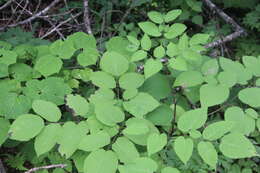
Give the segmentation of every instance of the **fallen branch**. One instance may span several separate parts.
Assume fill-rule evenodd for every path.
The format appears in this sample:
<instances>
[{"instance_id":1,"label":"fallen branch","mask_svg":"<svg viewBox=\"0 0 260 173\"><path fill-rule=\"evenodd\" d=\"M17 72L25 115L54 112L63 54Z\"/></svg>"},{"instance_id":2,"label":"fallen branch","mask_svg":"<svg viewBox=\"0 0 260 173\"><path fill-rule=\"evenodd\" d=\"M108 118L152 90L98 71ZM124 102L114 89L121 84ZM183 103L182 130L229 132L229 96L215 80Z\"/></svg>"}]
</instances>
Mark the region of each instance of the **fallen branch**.
<instances>
[{"instance_id":1,"label":"fallen branch","mask_svg":"<svg viewBox=\"0 0 260 173\"><path fill-rule=\"evenodd\" d=\"M35 172L39 170L46 169L58 168L62 168L62 169L66 167L68 165L64 164L58 164L54 165L51 165L39 167L33 168L23 173L30 173Z\"/></svg>"},{"instance_id":2,"label":"fallen branch","mask_svg":"<svg viewBox=\"0 0 260 173\"><path fill-rule=\"evenodd\" d=\"M8 1L3 5L0 7L0 10L2 10L10 5L13 1L14 0L10 0Z\"/></svg>"},{"instance_id":3,"label":"fallen branch","mask_svg":"<svg viewBox=\"0 0 260 173\"><path fill-rule=\"evenodd\" d=\"M12 27L16 27L16 26L28 23L39 17L44 14L48 12L51 8L57 4L60 0L53 0L53 2L48 6L41 11L30 17L29 18L19 22L5 26L0 28L0 31L4 30L4 29Z\"/></svg>"},{"instance_id":4,"label":"fallen branch","mask_svg":"<svg viewBox=\"0 0 260 173\"><path fill-rule=\"evenodd\" d=\"M4 166L0 158L0 173L6 173Z\"/></svg>"},{"instance_id":5,"label":"fallen branch","mask_svg":"<svg viewBox=\"0 0 260 173\"><path fill-rule=\"evenodd\" d=\"M243 35L245 35L247 34L245 30L239 25L229 16L223 11L217 7L214 3L211 2L211 0L203 0L203 1L210 9L211 10L216 12L226 23L231 24L235 31L235 32L218 40L215 41L204 46L206 48L211 48L216 47L222 44L233 40Z\"/></svg>"},{"instance_id":6,"label":"fallen branch","mask_svg":"<svg viewBox=\"0 0 260 173\"><path fill-rule=\"evenodd\" d=\"M89 9L88 0L83 0L84 12L84 17L83 21L84 19L85 32L89 34L92 34L91 25L90 19L89 16Z\"/></svg>"}]
</instances>

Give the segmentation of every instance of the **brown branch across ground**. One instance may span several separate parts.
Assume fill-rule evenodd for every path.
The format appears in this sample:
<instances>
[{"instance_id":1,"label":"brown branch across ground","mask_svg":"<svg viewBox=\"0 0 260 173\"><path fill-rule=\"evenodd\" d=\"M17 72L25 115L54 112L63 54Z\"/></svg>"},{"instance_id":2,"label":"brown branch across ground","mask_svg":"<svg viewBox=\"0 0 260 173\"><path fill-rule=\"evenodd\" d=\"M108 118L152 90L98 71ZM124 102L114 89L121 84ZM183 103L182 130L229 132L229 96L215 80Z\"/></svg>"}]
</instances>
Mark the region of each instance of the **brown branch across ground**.
<instances>
[{"instance_id":1,"label":"brown branch across ground","mask_svg":"<svg viewBox=\"0 0 260 173\"><path fill-rule=\"evenodd\" d=\"M62 169L66 167L68 165L64 164L57 164L53 165L50 165L44 166L33 168L23 173L30 173L35 172L39 170L47 169L58 168L62 168Z\"/></svg>"}]
</instances>

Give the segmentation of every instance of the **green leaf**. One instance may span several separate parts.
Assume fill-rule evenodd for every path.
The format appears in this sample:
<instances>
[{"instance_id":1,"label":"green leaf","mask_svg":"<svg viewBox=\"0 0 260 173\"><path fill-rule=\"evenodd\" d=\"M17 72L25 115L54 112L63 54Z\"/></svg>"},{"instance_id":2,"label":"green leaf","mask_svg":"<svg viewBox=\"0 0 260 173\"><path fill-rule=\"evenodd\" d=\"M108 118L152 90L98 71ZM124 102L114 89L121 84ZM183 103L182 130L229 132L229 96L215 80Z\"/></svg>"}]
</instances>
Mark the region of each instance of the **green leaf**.
<instances>
[{"instance_id":1,"label":"green leaf","mask_svg":"<svg viewBox=\"0 0 260 173\"><path fill-rule=\"evenodd\" d=\"M204 106L208 107L220 104L224 102L228 99L229 95L229 89L227 87L219 85L215 85L205 84L200 87L200 101L202 106Z\"/></svg>"},{"instance_id":2,"label":"green leaf","mask_svg":"<svg viewBox=\"0 0 260 173\"><path fill-rule=\"evenodd\" d=\"M167 50L166 53L169 57L173 57L180 54L181 52L178 48L178 46L174 43L170 42L167 46Z\"/></svg>"},{"instance_id":3,"label":"green leaf","mask_svg":"<svg viewBox=\"0 0 260 173\"><path fill-rule=\"evenodd\" d=\"M260 118L258 118L256 122L256 126L258 129L259 132L260 130Z\"/></svg>"},{"instance_id":4,"label":"green leaf","mask_svg":"<svg viewBox=\"0 0 260 173\"><path fill-rule=\"evenodd\" d=\"M80 115L81 116L86 117L87 114L89 110L89 104L85 98L79 95L73 95L71 94L66 96L66 106L67 104L69 108L73 110L76 115Z\"/></svg>"},{"instance_id":5,"label":"green leaf","mask_svg":"<svg viewBox=\"0 0 260 173\"><path fill-rule=\"evenodd\" d=\"M1 63L0 64L0 78L7 77L9 74L8 69L8 65Z\"/></svg>"},{"instance_id":6,"label":"green leaf","mask_svg":"<svg viewBox=\"0 0 260 173\"><path fill-rule=\"evenodd\" d=\"M61 117L61 112L59 108L53 103L48 101L42 100L34 100L32 104L32 109L33 107L34 112L38 114L48 121L53 122L57 122Z\"/></svg>"},{"instance_id":7,"label":"green leaf","mask_svg":"<svg viewBox=\"0 0 260 173\"><path fill-rule=\"evenodd\" d=\"M165 56L165 50L163 46L161 45L155 48L153 53L154 57L161 59L162 58Z\"/></svg>"},{"instance_id":8,"label":"green leaf","mask_svg":"<svg viewBox=\"0 0 260 173\"><path fill-rule=\"evenodd\" d=\"M140 45L140 42L139 41L136 37L129 35L128 34L127 38L129 42L130 42L137 47L141 46Z\"/></svg>"},{"instance_id":9,"label":"green leaf","mask_svg":"<svg viewBox=\"0 0 260 173\"><path fill-rule=\"evenodd\" d=\"M11 65L9 69L10 74L12 74L15 79L19 81L26 81L32 79L33 75L33 69L28 65L21 63L17 63L12 65Z\"/></svg>"},{"instance_id":10,"label":"green leaf","mask_svg":"<svg viewBox=\"0 0 260 173\"><path fill-rule=\"evenodd\" d=\"M160 71L163 67L162 62L161 64L160 60L148 59L145 64L144 67L144 71L145 79L146 79L154 75Z\"/></svg>"},{"instance_id":11,"label":"green leaf","mask_svg":"<svg viewBox=\"0 0 260 173\"><path fill-rule=\"evenodd\" d=\"M141 157L143 158L138 158L132 163L127 164L123 166L120 165L119 168L120 173L152 173L156 172L156 171L158 168L158 166L156 162L150 158L146 157Z\"/></svg>"},{"instance_id":12,"label":"green leaf","mask_svg":"<svg viewBox=\"0 0 260 173\"><path fill-rule=\"evenodd\" d=\"M250 157L257 156L257 154L256 150L254 146L250 141L250 140L243 136L242 134L238 133L231 133L223 137L219 146L221 152L227 157L234 159L246 158Z\"/></svg>"},{"instance_id":13,"label":"green leaf","mask_svg":"<svg viewBox=\"0 0 260 173\"><path fill-rule=\"evenodd\" d=\"M179 119L177 125L178 123L178 128L183 132L188 132L190 130L195 130L203 126L207 119L207 109L205 108L199 108L197 109L191 110L184 113L182 115Z\"/></svg>"},{"instance_id":14,"label":"green leaf","mask_svg":"<svg viewBox=\"0 0 260 173\"><path fill-rule=\"evenodd\" d=\"M126 73L119 78L119 84L121 88L126 89L136 89L140 87L144 82L144 76L140 74L132 72L128 73Z\"/></svg>"},{"instance_id":15,"label":"green leaf","mask_svg":"<svg viewBox=\"0 0 260 173\"><path fill-rule=\"evenodd\" d=\"M71 42L67 40L63 41L62 40L58 40L54 42L50 45L49 49L51 53L52 54L59 57L59 58L64 59L70 59L73 55L76 50L74 47L73 42Z\"/></svg>"},{"instance_id":16,"label":"green leaf","mask_svg":"<svg viewBox=\"0 0 260 173\"><path fill-rule=\"evenodd\" d=\"M233 87L237 82L237 75L235 73L228 71L222 71L224 72L220 72L218 75L218 77L217 77L220 84L229 88Z\"/></svg>"},{"instance_id":17,"label":"green leaf","mask_svg":"<svg viewBox=\"0 0 260 173\"><path fill-rule=\"evenodd\" d=\"M31 114L22 114L24 115L20 115L11 125L8 133L10 134L10 139L21 141L28 141L38 135L44 126L44 122L39 116Z\"/></svg>"},{"instance_id":18,"label":"green leaf","mask_svg":"<svg viewBox=\"0 0 260 173\"><path fill-rule=\"evenodd\" d=\"M187 59L189 59L186 54L187 54L188 52L189 56L193 56L190 52L194 53L193 54L198 52L194 51L190 50L192 49L188 49L189 38L185 32L180 38L178 43L177 45L179 50L183 51L183 56Z\"/></svg>"},{"instance_id":19,"label":"green leaf","mask_svg":"<svg viewBox=\"0 0 260 173\"><path fill-rule=\"evenodd\" d=\"M124 100L128 100L134 97L138 94L138 90L136 89L127 89L123 92L123 96Z\"/></svg>"},{"instance_id":20,"label":"green leaf","mask_svg":"<svg viewBox=\"0 0 260 173\"><path fill-rule=\"evenodd\" d=\"M161 172L162 173L180 173L180 171L178 169L170 167L166 167L162 169Z\"/></svg>"},{"instance_id":21,"label":"green leaf","mask_svg":"<svg viewBox=\"0 0 260 173\"><path fill-rule=\"evenodd\" d=\"M9 120L2 118L0 118L0 148L1 146L5 141L8 137L8 132L10 127L10 123Z\"/></svg>"},{"instance_id":22,"label":"green leaf","mask_svg":"<svg viewBox=\"0 0 260 173\"><path fill-rule=\"evenodd\" d=\"M84 163L84 172L87 173L116 173L116 172L118 165L118 160L116 154L110 150L106 151L102 149L101 149L91 152L85 160Z\"/></svg>"},{"instance_id":23,"label":"green leaf","mask_svg":"<svg viewBox=\"0 0 260 173\"><path fill-rule=\"evenodd\" d=\"M116 83L114 77L106 73L101 71L99 71L91 73L90 79L93 83L95 85L101 88L114 88L116 87Z\"/></svg>"},{"instance_id":24,"label":"green leaf","mask_svg":"<svg viewBox=\"0 0 260 173\"><path fill-rule=\"evenodd\" d=\"M12 64L15 64L16 63L17 55L14 51L4 50L6 49L0 49L0 64L4 64L8 66Z\"/></svg>"},{"instance_id":25,"label":"green leaf","mask_svg":"<svg viewBox=\"0 0 260 173\"><path fill-rule=\"evenodd\" d=\"M199 141L198 147L197 145L199 155L200 155L204 162L211 166L212 168L216 169L217 161L218 161L218 157L217 152L215 148L212 144L213 143L207 142L201 141L200 143Z\"/></svg>"},{"instance_id":26,"label":"green leaf","mask_svg":"<svg viewBox=\"0 0 260 173\"><path fill-rule=\"evenodd\" d=\"M95 112L97 119L106 125L111 126L113 126L120 122L124 121L125 117L124 113L120 108L109 103L100 103L102 104L95 105Z\"/></svg>"},{"instance_id":27,"label":"green leaf","mask_svg":"<svg viewBox=\"0 0 260 173\"><path fill-rule=\"evenodd\" d=\"M127 59L122 55L116 52L106 52L101 59L100 64L100 66L102 70L115 76L119 76L123 74L127 71L129 67L129 63Z\"/></svg>"},{"instance_id":28,"label":"green leaf","mask_svg":"<svg viewBox=\"0 0 260 173\"><path fill-rule=\"evenodd\" d=\"M97 150L109 144L110 142L110 137L108 133L104 131L100 131L100 132L93 134L87 135L83 137L79 144L78 149L89 152Z\"/></svg>"},{"instance_id":29,"label":"green leaf","mask_svg":"<svg viewBox=\"0 0 260 173\"><path fill-rule=\"evenodd\" d=\"M202 57L201 54L196 51L193 51L195 50L185 48L185 46L188 46L186 45L182 45L184 46L182 50L183 52L182 51L182 56L188 61L192 63L196 62L200 62ZM178 45L179 47L181 46L179 45Z\"/></svg>"},{"instance_id":30,"label":"green leaf","mask_svg":"<svg viewBox=\"0 0 260 173\"><path fill-rule=\"evenodd\" d=\"M184 24L178 23L174 23L176 24L171 25L169 29L169 31L164 34L165 38L170 39L172 39L182 34L187 28Z\"/></svg>"},{"instance_id":31,"label":"green leaf","mask_svg":"<svg viewBox=\"0 0 260 173\"><path fill-rule=\"evenodd\" d=\"M254 108L260 107L260 88L247 88L240 90L240 91L238 95L239 100L248 105L252 107L256 107Z\"/></svg>"},{"instance_id":32,"label":"green leaf","mask_svg":"<svg viewBox=\"0 0 260 173\"><path fill-rule=\"evenodd\" d=\"M202 34L198 33L198 34L193 35L190 40L189 43L192 47L192 45L202 44L206 44L208 40L210 35L206 34Z\"/></svg>"},{"instance_id":33,"label":"green leaf","mask_svg":"<svg viewBox=\"0 0 260 173\"><path fill-rule=\"evenodd\" d=\"M200 131L196 130L192 130L190 131L189 132L189 136L194 139L197 139L201 137L202 136Z\"/></svg>"},{"instance_id":34,"label":"green leaf","mask_svg":"<svg viewBox=\"0 0 260 173\"><path fill-rule=\"evenodd\" d=\"M90 50L85 50L77 56L77 61L79 64L80 65L85 67L91 65L95 65L98 59L99 54L98 53L96 49L88 49Z\"/></svg>"},{"instance_id":35,"label":"green leaf","mask_svg":"<svg viewBox=\"0 0 260 173\"><path fill-rule=\"evenodd\" d=\"M172 10L166 13L166 15L164 16L164 20L167 24L168 23L174 20L180 15L181 15L182 11L183 10L177 9L176 10Z\"/></svg>"},{"instance_id":36,"label":"green leaf","mask_svg":"<svg viewBox=\"0 0 260 173\"><path fill-rule=\"evenodd\" d=\"M188 70L188 66L186 61L184 61L186 60L180 57L176 57L178 58L171 58L169 61L169 67L171 67L173 69L181 71L186 71Z\"/></svg>"},{"instance_id":37,"label":"green leaf","mask_svg":"<svg viewBox=\"0 0 260 173\"><path fill-rule=\"evenodd\" d=\"M248 135L255 130L255 120L252 118L244 114L243 110L239 107L233 106L234 107L229 107L225 112L224 116L226 121L230 121L234 123L232 127L231 132L236 132L241 133L245 135Z\"/></svg>"},{"instance_id":38,"label":"green leaf","mask_svg":"<svg viewBox=\"0 0 260 173\"><path fill-rule=\"evenodd\" d=\"M160 13L156 11L149 11L151 12L147 12L149 13L147 14L150 20L154 22L155 23L160 24L164 22L164 17L163 19L164 16Z\"/></svg>"},{"instance_id":39,"label":"green leaf","mask_svg":"<svg viewBox=\"0 0 260 173\"><path fill-rule=\"evenodd\" d=\"M143 118L143 116L152 111L160 105L158 101L156 100L150 95L146 93L139 93L138 95L129 101L128 102L124 102L123 105L126 111L127 111L136 117Z\"/></svg>"},{"instance_id":40,"label":"green leaf","mask_svg":"<svg viewBox=\"0 0 260 173\"><path fill-rule=\"evenodd\" d=\"M149 113L144 117L155 125L165 126L169 126L173 117L173 112L171 108L169 108L171 107L165 104L162 104L153 111Z\"/></svg>"},{"instance_id":41,"label":"green leaf","mask_svg":"<svg viewBox=\"0 0 260 173\"><path fill-rule=\"evenodd\" d=\"M249 108L245 110L246 115L249 116L254 119L257 119L259 115L258 114L254 109L250 108Z\"/></svg>"},{"instance_id":42,"label":"green leaf","mask_svg":"<svg viewBox=\"0 0 260 173\"><path fill-rule=\"evenodd\" d=\"M131 62L134 62L142 60L146 58L147 58L147 52L146 52L142 50L139 50L137 51L133 54L131 58Z\"/></svg>"},{"instance_id":43,"label":"green leaf","mask_svg":"<svg viewBox=\"0 0 260 173\"><path fill-rule=\"evenodd\" d=\"M194 0L186 0L186 2L190 8L191 7L194 11L199 12L201 12L202 11L201 6L202 6L202 2L201 2Z\"/></svg>"},{"instance_id":44,"label":"green leaf","mask_svg":"<svg viewBox=\"0 0 260 173\"><path fill-rule=\"evenodd\" d=\"M169 96L171 92L171 88L170 85L169 80L166 76L159 73L158 73L156 74L145 80L145 81L141 88L140 86L140 91L145 92L149 94L158 100L165 98Z\"/></svg>"},{"instance_id":45,"label":"green leaf","mask_svg":"<svg viewBox=\"0 0 260 173\"><path fill-rule=\"evenodd\" d=\"M203 134L202 134L204 139L209 140L211 141L216 140L220 138L230 131L232 128L234 124L233 122L229 121L218 121L220 122L216 122L211 124L204 129Z\"/></svg>"},{"instance_id":46,"label":"green leaf","mask_svg":"<svg viewBox=\"0 0 260 173\"><path fill-rule=\"evenodd\" d=\"M216 59L212 59L207 61L202 65L201 70L201 71L205 76L210 75L215 75L217 74L219 69L218 62Z\"/></svg>"},{"instance_id":47,"label":"green leaf","mask_svg":"<svg viewBox=\"0 0 260 173\"><path fill-rule=\"evenodd\" d=\"M147 51L151 49L152 45L152 41L151 40L147 34L144 34L141 40L141 45L142 49Z\"/></svg>"},{"instance_id":48,"label":"green leaf","mask_svg":"<svg viewBox=\"0 0 260 173\"><path fill-rule=\"evenodd\" d=\"M119 160L125 164L131 163L138 158L139 158L139 154L134 144L129 140L125 137L120 137L118 138L117 138L116 142L112 144L112 148L118 156Z\"/></svg>"},{"instance_id":49,"label":"green leaf","mask_svg":"<svg viewBox=\"0 0 260 173\"><path fill-rule=\"evenodd\" d=\"M46 126L45 126L39 135L35 138L34 147L34 148L36 152L37 156L39 156L49 151L54 147L57 142L58 137L60 134L61 130L61 126L58 124L50 124Z\"/></svg>"},{"instance_id":50,"label":"green leaf","mask_svg":"<svg viewBox=\"0 0 260 173\"><path fill-rule=\"evenodd\" d=\"M40 57L36 62L35 67L34 65L35 70L39 71L43 76L47 77L51 75L59 72L62 66L63 62L58 58L52 55L47 55Z\"/></svg>"},{"instance_id":51,"label":"green leaf","mask_svg":"<svg viewBox=\"0 0 260 173\"><path fill-rule=\"evenodd\" d=\"M177 155L184 164L187 164L188 161L192 155L193 149L193 143L192 139L188 138L185 139L183 136L180 136L176 138L173 144L174 151L175 151Z\"/></svg>"},{"instance_id":52,"label":"green leaf","mask_svg":"<svg viewBox=\"0 0 260 173\"><path fill-rule=\"evenodd\" d=\"M140 22L139 24L138 22L138 26L142 29L142 31L148 35L155 37L157 37L161 36L161 34L158 27L153 23L151 22Z\"/></svg>"},{"instance_id":53,"label":"green leaf","mask_svg":"<svg viewBox=\"0 0 260 173\"><path fill-rule=\"evenodd\" d=\"M82 151L78 151L76 152L75 152L71 158L72 158L75 165L75 168L76 166L78 172L83 173L84 169L83 170L84 166L84 162L86 157L87 157L88 153Z\"/></svg>"},{"instance_id":54,"label":"green leaf","mask_svg":"<svg viewBox=\"0 0 260 173\"><path fill-rule=\"evenodd\" d=\"M66 159L73 155L73 154L78 148L80 142L85 135L88 131L85 127L78 124L77 125L73 122L67 121L62 127L57 143L60 144L58 149L59 153L63 156L65 155Z\"/></svg>"},{"instance_id":55,"label":"green leaf","mask_svg":"<svg viewBox=\"0 0 260 173\"><path fill-rule=\"evenodd\" d=\"M163 133L164 134L161 134L153 133L149 135L147 141L147 147L148 155L151 156L151 155L156 153L162 150L163 148L167 143L167 135Z\"/></svg>"},{"instance_id":56,"label":"green leaf","mask_svg":"<svg viewBox=\"0 0 260 173\"><path fill-rule=\"evenodd\" d=\"M191 87L199 85L203 83L203 81L204 81L201 73L197 71L187 71L183 72L179 75L177 77L174 83L174 86L181 86L185 88L187 87Z\"/></svg>"},{"instance_id":57,"label":"green leaf","mask_svg":"<svg viewBox=\"0 0 260 173\"><path fill-rule=\"evenodd\" d=\"M260 59L257 58L253 56L243 56L242 59L243 63L250 72L257 77L259 77L260 75L260 68L259 70L260 63Z\"/></svg>"},{"instance_id":58,"label":"green leaf","mask_svg":"<svg viewBox=\"0 0 260 173\"><path fill-rule=\"evenodd\" d=\"M96 41L94 36L93 35L89 35L83 32L77 32L73 34L68 37L67 40L68 42L72 41L74 45L74 46L76 49L80 49L82 48L83 50L87 48L87 49L90 48L96 48Z\"/></svg>"}]
</instances>

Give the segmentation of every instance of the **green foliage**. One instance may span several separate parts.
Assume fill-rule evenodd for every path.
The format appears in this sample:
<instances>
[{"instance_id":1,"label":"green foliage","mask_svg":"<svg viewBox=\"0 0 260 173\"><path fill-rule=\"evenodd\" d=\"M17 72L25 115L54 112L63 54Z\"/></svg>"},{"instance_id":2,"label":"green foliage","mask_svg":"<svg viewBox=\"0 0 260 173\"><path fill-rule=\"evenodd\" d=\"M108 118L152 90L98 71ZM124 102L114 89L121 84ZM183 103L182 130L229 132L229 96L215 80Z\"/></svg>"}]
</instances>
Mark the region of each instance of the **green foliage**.
<instances>
[{"instance_id":1,"label":"green foliage","mask_svg":"<svg viewBox=\"0 0 260 173\"><path fill-rule=\"evenodd\" d=\"M97 50L96 41L94 37L81 32L75 33L63 41L59 40L49 45L42 46L32 46L30 50L33 56L17 51L17 47L1 48L0 64L6 69L1 72L0 88L1 92L0 99L0 144L5 147L11 147L22 146L24 153L9 160L9 165L23 171L25 160L35 166L60 163L64 163L68 165L65 169L71 173L73 168L82 173L136 173L207 172L219 169L226 169L226 165L231 165L234 159L242 160L246 158L259 157L259 131L260 127L259 104L259 69L260 56L244 56L241 61L233 61L224 57L213 59L205 55L203 45L208 42L209 35L197 33L191 37L185 32L187 28L183 23L173 22L182 16L182 10L173 10L165 14L154 11L148 13L149 21L139 22L140 31L137 35L129 34L124 37L113 37L106 44L104 53ZM197 12L201 12L201 2L193 0L186 0L187 5ZM233 166L224 171L226 172L237 168ZM250 165L244 167L250 170ZM51 172L58 172L57 168Z\"/></svg>"}]
</instances>

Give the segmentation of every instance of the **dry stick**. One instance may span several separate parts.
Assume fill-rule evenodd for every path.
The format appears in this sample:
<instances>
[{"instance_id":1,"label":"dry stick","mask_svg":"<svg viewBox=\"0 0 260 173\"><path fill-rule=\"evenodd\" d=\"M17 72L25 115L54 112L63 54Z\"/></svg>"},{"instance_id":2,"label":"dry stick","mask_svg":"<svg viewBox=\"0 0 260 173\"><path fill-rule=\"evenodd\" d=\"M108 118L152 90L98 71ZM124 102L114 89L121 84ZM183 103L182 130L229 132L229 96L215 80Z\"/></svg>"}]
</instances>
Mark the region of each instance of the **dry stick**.
<instances>
[{"instance_id":1,"label":"dry stick","mask_svg":"<svg viewBox=\"0 0 260 173\"><path fill-rule=\"evenodd\" d=\"M53 2L48 6L41 11L30 17L22 21L12 24L8 25L4 27L2 27L1 26L0 31L10 27L16 27L16 26L28 23L42 15L49 11L50 9L51 8L57 4L60 0L53 0Z\"/></svg>"},{"instance_id":2,"label":"dry stick","mask_svg":"<svg viewBox=\"0 0 260 173\"><path fill-rule=\"evenodd\" d=\"M85 30L88 34L92 34L91 25L90 19L89 16L89 11L88 0L83 0L84 12L84 22Z\"/></svg>"},{"instance_id":3,"label":"dry stick","mask_svg":"<svg viewBox=\"0 0 260 173\"><path fill-rule=\"evenodd\" d=\"M0 173L6 173L4 166L0 158Z\"/></svg>"},{"instance_id":4,"label":"dry stick","mask_svg":"<svg viewBox=\"0 0 260 173\"><path fill-rule=\"evenodd\" d=\"M50 24L54 29L55 25L49 18L43 17L42 18L42 19L48 21L46 22L50 23ZM61 39L65 39L64 35L61 33L59 29L56 30L56 31L58 35L59 35Z\"/></svg>"},{"instance_id":5,"label":"dry stick","mask_svg":"<svg viewBox=\"0 0 260 173\"><path fill-rule=\"evenodd\" d=\"M62 169L66 167L68 165L64 164L57 164L53 165L44 166L33 168L23 173L30 173L35 172L39 170L45 169L58 168L62 168Z\"/></svg>"},{"instance_id":6,"label":"dry stick","mask_svg":"<svg viewBox=\"0 0 260 173\"><path fill-rule=\"evenodd\" d=\"M1 10L9 6L13 1L14 0L10 0L8 1L3 5L0 7L0 11Z\"/></svg>"},{"instance_id":7,"label":"dry stick","mask_svg":"<svg viewBox=\"0 0 260 173\"><path fill-rule=\"evenodd\" d=\"M64 21L60 23L50 31L41 37L41 39L45 38L46 37L55 31L57 32L59 27L68 22L76 17L77 17L83 13L81 12L78 13L74 16L71 17Z\"/></svg>"},{"instance_id":8,"label":"dry stick","mask_svg":"<svg viewBox=\"0 0 260 173\"><path fill-rule=\"evenodd\" d=\"M243 35L246 35L246 31L239 25L229 16L215 5L215 4L210 1L212 0L203 0L203 1L211 10L216 12L225 22L231 24L235 31L235 32L221 39L215 41L204 46L206 48L211 48L216 47L222 44L233 40L234 39Z\"/></svg>"}]
</instances>

